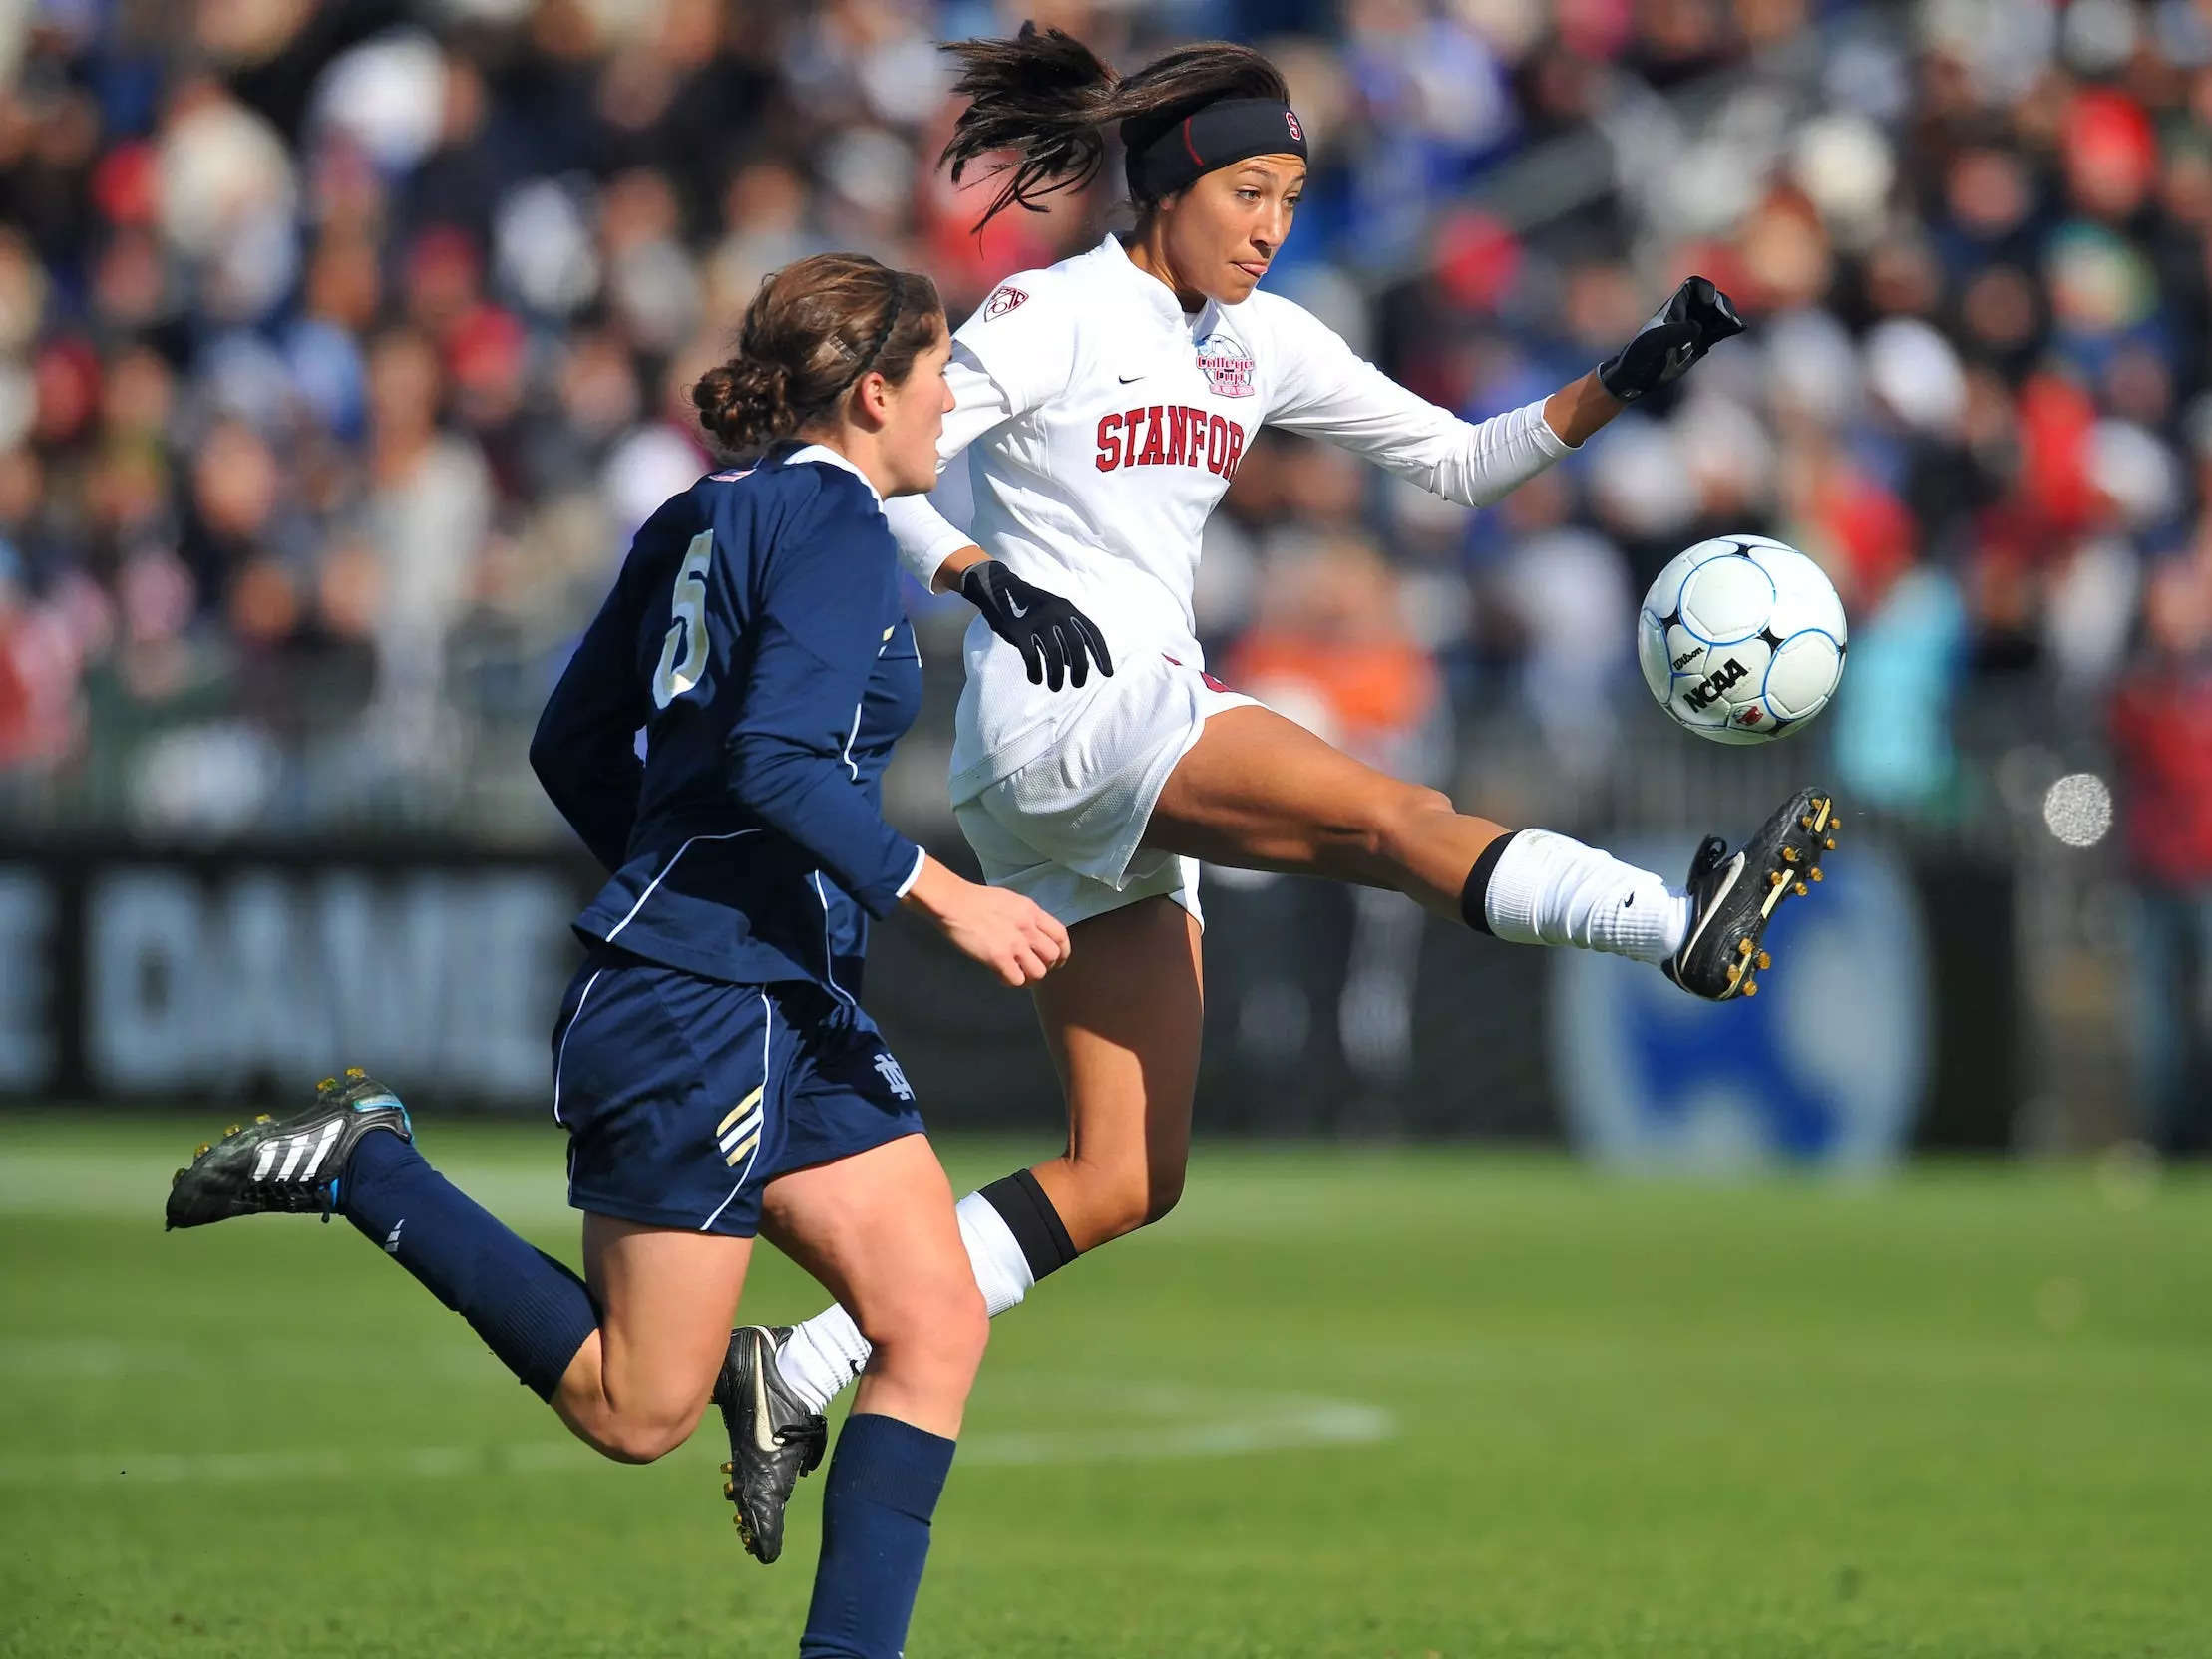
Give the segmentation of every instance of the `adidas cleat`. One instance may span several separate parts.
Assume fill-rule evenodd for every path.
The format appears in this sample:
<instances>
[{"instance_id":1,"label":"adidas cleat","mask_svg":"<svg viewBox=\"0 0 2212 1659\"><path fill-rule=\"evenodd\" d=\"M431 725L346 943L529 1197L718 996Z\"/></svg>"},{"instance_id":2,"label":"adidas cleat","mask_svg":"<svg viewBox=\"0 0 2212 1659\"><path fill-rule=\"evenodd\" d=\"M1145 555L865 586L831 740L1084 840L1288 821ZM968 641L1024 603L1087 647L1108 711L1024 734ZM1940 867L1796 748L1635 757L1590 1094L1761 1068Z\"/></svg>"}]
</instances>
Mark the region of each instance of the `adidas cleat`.
<instances>
[{"instance_id":1,"label":"adidas cleat","mask_svg":"<svg viewBox=\"0 0 2212 1659\"><path fill-rule=\"evenodd\" d=\"M358 1141L372 1131L387 1131L411 1141L410 1121L398 1096L358 1068L349 1068L341 1078L327 1078L318 1085L315 1105L281 1122L263 1114L246 1126L232 1125L218 1142L199 1146L189 1166L177 1171L167 1205L167 1228L199 1226L244 1214L320 1212L326 1221L337 1205L339 1175Z\"/></svg>"},{"instance_id":2,"label":"adidas cleat","mask_svg":"<svg viewBox=\"0 0 2212 1659\"><path fill-rule=\"evenodd\" d=\"M1761 941L1767 924L1785 897L1806 895L1824 877L1818 859L1836 846L1840 818L1834 814L1832 796L1825 790L1807 789L1786 803L1732 855L1720 838L1707 836L1692 859L1687 885L1693 908L1688 933L1678 951L1660 966L1667 978L1695 995L1717 1001L1758 994L1757 974L1771 965Z\"/></svg>"},{"instance_id":3,"label":"adidas cleat","mask_svg":"<svg viewBox=\"0 0 2212 1659\"><path fill-rule=\"evenodd\" d=\"M820 1465L828 1442L826 1420L791 1395L778 1372L776 1358L792 1329L751 1326L735 1329L714 1395L730 1437L731 1461L721 1467L730 1478L723 1493L736 1506L735 1523L747 1551L765 1565L775 1562L782 1552L785 1509L796 1482Z\"/></svg>"}]
</instances>

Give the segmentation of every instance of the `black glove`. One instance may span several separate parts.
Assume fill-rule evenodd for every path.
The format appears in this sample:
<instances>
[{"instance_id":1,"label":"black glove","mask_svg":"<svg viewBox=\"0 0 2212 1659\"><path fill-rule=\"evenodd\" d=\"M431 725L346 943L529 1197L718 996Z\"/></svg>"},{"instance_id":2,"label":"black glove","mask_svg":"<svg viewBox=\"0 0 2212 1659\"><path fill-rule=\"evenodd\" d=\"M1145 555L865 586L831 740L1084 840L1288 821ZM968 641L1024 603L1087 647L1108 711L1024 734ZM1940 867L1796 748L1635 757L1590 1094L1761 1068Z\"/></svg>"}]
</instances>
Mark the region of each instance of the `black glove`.
<instances>
[{"instance_id":1,"label":"black glove","mask_svg":"<svg viewBox=\"0 0 2212 1659\"><path fill-rule=\"evenodd\" d=\"M1094 623L1070 602L1024 581L996 559L985 558L968 567L960 577L959 590L982 615L994 633L1021 652L1031 684L1046 683L1054 693L1062 689L1063 677L1078 689L1086 684L1092 660L1109 677L1114 671L1106 643Z\"/></svg>"},{"instance_id":2,"label":"black glove","mask_svg":"<svg viewBox=\"0 0 2212 1659\"><path fill-rule=\"evenodd\" d=\"M1659 387L1672 382L1721 340L1743 332L1745 326L1729 298L1706 279L1694 275L1685 280L1669 300L1619 353L1599 366L1596 373L1607 392L1624 403L1633 403Z\"/></svg>"}]
</instances>

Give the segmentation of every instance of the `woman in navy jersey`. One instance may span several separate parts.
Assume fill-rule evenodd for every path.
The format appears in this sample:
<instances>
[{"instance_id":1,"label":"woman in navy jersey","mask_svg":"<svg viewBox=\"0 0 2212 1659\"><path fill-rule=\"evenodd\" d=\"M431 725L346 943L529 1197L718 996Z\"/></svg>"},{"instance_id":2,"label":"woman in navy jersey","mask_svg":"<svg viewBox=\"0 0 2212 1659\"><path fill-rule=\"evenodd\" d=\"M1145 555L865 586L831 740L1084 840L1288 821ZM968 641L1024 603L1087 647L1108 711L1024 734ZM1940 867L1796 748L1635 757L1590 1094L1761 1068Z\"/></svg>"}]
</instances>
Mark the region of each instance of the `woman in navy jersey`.
<instances>
[{"instance_id":1,"label":"woman in navy jersey","mask_svg":"<svg viewBox=\"0 0 2212 1659\"><path fill-rule=\"evenodd\" d=\"M960 880L881 819L880 774L920 703L920 674L883 499L932 485L950 342L932 284L854 255L817 255L770 278L746 314L739 356L696 387L703 425L732 451L764 451L756 466L707 476L650 518L547 707L531 755L549 794L610 875L575 925L590 951L567 991L553 1035L553 1117L567 1130L570 1202L583 1212L583 1278L531 1247L434 1171L418 1151L397 1095L356 1069L324 1083L306 1113L233 1132L178 1174L168 1206L173 1227L273 1210L341 1213L454 1308L579 1437L614 1460L645 1463L682 1444L712 1397L721 1402L734 1445L808 1469L824 1450L819 1424L779 1433L738 1380L758 1365L734 1319L755 1234L764 1231L835 1293L876 1346L827 1478L823 1550L801 1655L893 1659L903 1645L937 1499L988 1326L945 1177L923 1136L912 1089L858 1000L869 920L908 907L1015 987L1037 981L1067 957L1066 930L1024 896ZM773 1557L781 1530L747 1544Z\"/></svg>"}]
</instances>

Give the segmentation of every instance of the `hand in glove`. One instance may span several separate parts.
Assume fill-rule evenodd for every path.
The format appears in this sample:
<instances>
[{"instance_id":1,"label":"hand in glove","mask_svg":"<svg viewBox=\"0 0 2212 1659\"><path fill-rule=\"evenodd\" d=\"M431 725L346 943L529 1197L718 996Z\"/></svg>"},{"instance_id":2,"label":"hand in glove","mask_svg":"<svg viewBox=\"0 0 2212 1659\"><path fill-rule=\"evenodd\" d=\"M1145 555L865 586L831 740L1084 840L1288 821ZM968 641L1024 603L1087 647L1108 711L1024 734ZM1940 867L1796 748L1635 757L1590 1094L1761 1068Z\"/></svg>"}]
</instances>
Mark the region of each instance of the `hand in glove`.
<instances>
[{"instance_id":1,"label":"hand in glove","mask_svg":"<svg viewBox=\"0 0 2212 1659\"><path fill-rule=\"evenodd\" d=\"M1031 684L1046 683L1053 692L1061 691L1064 679L1078 689L1087 683L1090 662L1094 660L1102 674L1111 676L1114 671L1106 644L1096 625L1069 601L1022 580L997 559L984 558L969 566L960 576L959 589L998 636L1021 652Z\"/></svg>"},{"instance_id":2,"label":"hand in glove","mask_svg":"<svg viewBox=\"0 0 2212 1659\"><path fill-rule=\"evenodd\" d=\"M1668 301L1620 352L1597 367L1598 378L1607 392L1623 403L1632 403L1676 379L1718 342L1744 331L1745 326L1729 298L1704 277L1688 277Z\"/></svg>"}]
</instances>

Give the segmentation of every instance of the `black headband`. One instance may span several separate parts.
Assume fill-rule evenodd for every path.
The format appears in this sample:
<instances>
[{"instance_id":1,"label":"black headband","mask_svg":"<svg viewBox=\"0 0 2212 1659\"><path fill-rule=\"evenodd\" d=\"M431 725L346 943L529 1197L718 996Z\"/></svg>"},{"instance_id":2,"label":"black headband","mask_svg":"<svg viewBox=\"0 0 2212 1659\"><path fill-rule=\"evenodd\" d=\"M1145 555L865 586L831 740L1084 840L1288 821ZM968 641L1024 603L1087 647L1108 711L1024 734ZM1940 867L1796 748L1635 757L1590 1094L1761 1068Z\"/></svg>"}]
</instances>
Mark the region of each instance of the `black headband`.
<instances>
[{"instance_id":1,"label":"black headband","mask_svg":"<svg viewBox=\"0 0 2212 1659\"><path fill-rule=\"evenodd\" d=\"M888 316L860 361L859 366L847 380L846 385L851 386L866 376L881 355L902 317L904 309L904 287L898 272L891 272L892 284L892 301Z\"/></svg>"},{"instance_id":2,"label":"black headband","mask_svg":"<svg viewBox=\"0 0 2212 1659\"><path fill-rule=\"evenodd\" d=\"M1124 143L1128 145L1126 169L1129 188L1138 201L1153 201L1186 187L1204 173L1262 155L1289 154L1304 159L1308 153L1301 123L1289 105L1272 99L1236 99L1209 104L1141 145L1129 144L1128 123L1123 130Z\"/></svg>"}]
</instances>

